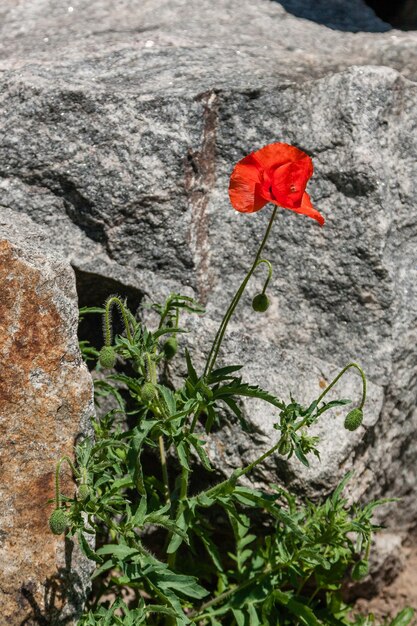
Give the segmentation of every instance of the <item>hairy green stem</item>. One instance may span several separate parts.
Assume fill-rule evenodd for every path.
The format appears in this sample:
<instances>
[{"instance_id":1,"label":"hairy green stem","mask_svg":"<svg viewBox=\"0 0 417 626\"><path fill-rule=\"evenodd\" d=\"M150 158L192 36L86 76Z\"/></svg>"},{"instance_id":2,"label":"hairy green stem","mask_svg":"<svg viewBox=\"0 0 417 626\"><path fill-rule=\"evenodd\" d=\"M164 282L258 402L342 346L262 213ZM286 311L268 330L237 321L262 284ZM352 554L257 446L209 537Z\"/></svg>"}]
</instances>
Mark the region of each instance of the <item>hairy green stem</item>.
<instances>
[{"instance_id":1,"label":"hairy green stem","mask_svg":"<svg viewBox=\"0 0 417 626\"><path fill-rule=\"evenodd\" d=\"M215 364L224 336L229 322L240 300L248 282L250 279L259 262L261 254L269 236L277 211L278 207L275 206L269 222L268 226L253 263L249 271L237 291L223 318L216 335L208 357L204 372L204 376L208 376L212 370Z\"/></svg>"},{"instance_id":2,"label":"hairy green stem","mask_svg":"<svg viewBox=\"0 0 417 626\"><path fill-rule=\"evenodd\" d=\"M317 408L321 401L330 390L335 386L338 381L344 374L348 369L352 368L356 368L359 372L361 376L362 380L362 397L361 402L359 408L362 409L365 403L366 399L366 395L367 387L366 378L362 368L355 363L351 363L346 365L326 388L319 397L316 402ZM300 430L307 422L310 416L306 416L297 426L295 430Z\"/></svg>"},{"instance_id":3,"label":"hairy green stem","mask_svg":"<svg viewBox=\"0 0 417 626\"><path fill-rule=\"evenodd\" d=\"M267 566L263 571L233 588L228 590L206 602L197 610L191 612L188 617L193 621L205 619L206 615L202 614L205 610L227 599L234 594L251 585L260 582L264 578L274 573L284 566L281 564L273 568ZM212 615L211 613L206 616Z\"/></svg>"},{"instance_id":4,"label":"hairy green stem","mask_svg":"<svg viewBox=\"0 0 417 626\"><path fill-rule=\"evenodd\" d=\"M169 481L165 447L164 440L162 434L159 437L159 448L161 464L164 487L165 495L164 493L166 503L171 503Z\"/></svg>"},{"instance_id":5,"label":"hairy green stem","mask_svg":"<svg viewBox=\"0 0 417 626\"><path fill-rule=\"evenodd\" d=\"M69 457L65 455L65 456L61 457L58 462L56 466L55 477L55 503L57 509L61 506L60 479L60 472L62 464L64 461L68 463L75 477L79 477L79 473L76 469L73 463Z\"/></svg>"},{"instance_id":6,"label":"hairy green stem","mask_svg":"<svg viewBox=\"0 0 417 626\"><path fill-rule=\"evenodd\" d=\"M122 317L126 332L126 335L129 341L132 342L132 337L128 317L123 303L119 297L115 296L110 296L107 300L105 304L104 325L104 340L106 346L110 346L112 341L111 314L112 305L116 305Z\"/></svg>"},{"instance_id":7,"label":"hairy green stem","mask_svg":"<svg viewBox=\"0 0 417 626\"><path fill-rule=\"evenodd\" d=\"M232 481L235 482L242 476L248 473L267 458L273 454L279 447L279 442L278 442L257 459L245 467L238 469L233 472L232 476L211 488L206 491L198 495L203 495L209 497L216 494L217 491L221 490L222 487L227 485L231 483Z\"/></svg>"},{"instance_id":8,"label":"hairy green stem","mask_svg":"<svg viewBox=\"0 0 417 626\"><path fill-rule=\"evenodd\" d=\"M361 367L355 363L350 363L344 367L334 379L327 387L319 397L317 401L317 407L319 403L330 390L338 381L344 374L348 369L353 368L357 369L362 379L362 397L359 409L363 409L366 400L367 384L365 375Z\"/></svg>"}]
</instances>

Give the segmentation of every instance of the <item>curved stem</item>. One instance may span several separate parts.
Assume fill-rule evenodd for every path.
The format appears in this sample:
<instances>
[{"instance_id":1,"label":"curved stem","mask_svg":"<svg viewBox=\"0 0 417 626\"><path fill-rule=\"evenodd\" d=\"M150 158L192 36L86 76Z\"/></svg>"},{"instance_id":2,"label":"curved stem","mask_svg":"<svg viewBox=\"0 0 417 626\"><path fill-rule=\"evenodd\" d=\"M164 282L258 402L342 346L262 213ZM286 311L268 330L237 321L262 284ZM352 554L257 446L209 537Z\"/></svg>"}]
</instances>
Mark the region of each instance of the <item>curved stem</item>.
<instances>
[{"instance_id":1,"label":"curved stem","mask_svg":"<svg viewBox=\"0 0 417 626\"><path fill-rule=\"evenodd\" d=\"M269 283L272 277L272 271L273 273L272 265L269 260L265 259L260 259L257 264L257 266L258 266L264 262L267 266L268 270L268 275L263 288L262 293L263 294L265 293Z\"/></svg>"},{"instance_id":2,"label":"curved stem","mask_svg":"<svg viewBox=\"0 0 417 626\"><path fill-rule=\"evenodd\" d=\"M214 367L229 321L238 304L246 286L258 264L261 254L269 236L277 211L278 207L275 206L269 222L268 226L253 263L249 271L237 291L223 318L216 335L211 349L209 354L204 372L204 376L208 376Z\"/></svg>"},{"instance_id":3,"label":"curved stem","mask_svg":"<svg viewBox=\"0 0 417 626\"><path fill-rule=\"evenodd\" d=\"M55 477L55 500L56 508L59 508L61 505L60 481L60 472L62 464L65 460L68 463L75 477L79 477L79 474L71 460L68 456L62 456L59 460L56 466Z\"/></svg>"},{"instance_id":4,"label":"curved stem","mask_svg":"<svg viewBox=\"0 0 417 626\"><path fill-rule=\"evenodd\" d=\"M122 317L126 332L126 335L129 341L132 342L132 337L128 317L123 303L119 297L115 296L110 296L107 300L105 305L104 324L104 338L106 346L110 346L112 338L111 319L111 309L114 304L117 306Z\"/></svg>"},{"instance_id":5,"label":"curved stem","mask_svg":"<svg viewBox=\"0 0 417 626\"><path fill-rule=\"evenodd\" d=\"M366 400L367 384L365 375L361 367L355 363L350 363L344 367L334 379L327 387L319 397L317 400L317 406L324 397L330 390L338 381L344 374L348 369L353 368L357 369L362 379L362 397L359 409L363 409Z\"/></svg>"}]
</instances>

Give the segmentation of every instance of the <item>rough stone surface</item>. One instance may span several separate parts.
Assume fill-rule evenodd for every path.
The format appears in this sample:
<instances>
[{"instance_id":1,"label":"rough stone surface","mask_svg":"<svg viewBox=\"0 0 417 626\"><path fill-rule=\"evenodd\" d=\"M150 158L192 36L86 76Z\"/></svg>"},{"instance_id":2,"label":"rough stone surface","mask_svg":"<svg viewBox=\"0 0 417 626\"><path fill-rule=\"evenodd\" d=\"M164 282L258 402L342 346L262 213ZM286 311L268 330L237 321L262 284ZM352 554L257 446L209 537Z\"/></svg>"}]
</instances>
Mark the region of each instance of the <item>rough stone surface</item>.
<instances>
[{"instance_id":1,"label":"rough stone surface","mask_svg":"<svg viewBox=\"0 0 417 626\"><path fill-rule=\"evenodd\" d=\"M82 302L96 303L97 293L124 291L137 303L147 292L158 297L172 289L187 289L207 305L207 318L189 324L198 329L195 351L207 349L223 310L254 256L269 217L269 208L255 215L239 215L230 208L227 195L228 177L235 162L251 151L275 140L296 144L313 156L315 175L309 187L314 202L327 219L325 227L285 210L280 213L265 253L275 266L270 290L271 306L265 316L254 315L248 304L263 280L257 276L230 326L228 361L244 360L247 377L288 398L289 391L309 402L339 368L353 359L362 364L371 382L364 428L350 436L341 429L342 414L336 414L319 427L323 435L321 468L314 466L309 475L276 459L264 468L265 480L274 479L279 471L306 493L328 492L348 469L355 467L356 475L352 488L355 496L396 495L404 499L382 514L395 533L415 525L417 517L416 495L417 235L415 206L417 171L417 33L392 30L357 0L349 14L340 10L345 3L334 1L333 23L318 11L298 18L293 5L265 0L161 1L75 1L64 4L56 0L6 1L0 10L0 204L47 226L52 245L75 266ZM223 469L253 456L255 442L232 428L221 435ZM272 416L263 409L248 408L259 434L258 450L270 442ZM352 373L337 389L342 397L359 385Z\"/></svg>"},{"instance_id":2,"label":"rough stone surface","mask_svg":"<svg viewBox=\"0 0 417 626\"><path fill-rule=\"evenodd\" d=\"M54 507L46 502L54 495L54 468L59 457L65 454L72 456L74 439L79 433L88 431L88 419L93 412L91 379L81 359L77 343L77 313L74 275L68 263L48 256L45 250L46 233L26 217L3 211L0 217L0 269L2 292L0 307L0 500L2 504L0 515L0 625L5 626L63 623L72 624L82 608L91 567L81 555L78 545L69 539L53 536L48 527L48 518ZM62 491L69 494L74 488L69 474L63 471Z\"/></svg>"}]
</instances>

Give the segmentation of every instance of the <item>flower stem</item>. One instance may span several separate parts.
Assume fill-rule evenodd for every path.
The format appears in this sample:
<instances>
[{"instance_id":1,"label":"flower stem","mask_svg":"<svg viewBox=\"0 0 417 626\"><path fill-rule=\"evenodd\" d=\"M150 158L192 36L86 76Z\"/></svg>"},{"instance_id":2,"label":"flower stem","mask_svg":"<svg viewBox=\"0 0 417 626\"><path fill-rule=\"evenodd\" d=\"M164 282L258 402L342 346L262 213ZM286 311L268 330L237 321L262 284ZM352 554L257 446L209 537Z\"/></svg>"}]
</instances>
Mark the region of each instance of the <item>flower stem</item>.
<instances>
[{"instance_id":1,"label":"flower stem","mask_svg":"<svg viewBox=\"0 0 417 626\"><path fill-rule=\"evenodd\" d=\"M317 406L324 397L330 390L338 381L344 374L348 369L353 368L357 369L362 379L362 397L359 409L363 409L366 400L367 386L366 378L364 373L361 367L355 363L350 363L344 367L334 379L326 388L317 400Z\"/></svg>"},{"instance_id":2,"label":"flower stem","mask_svg":"<svg viewBox=\"0 0 417 626\"><path fill-rule=\"evenodd\" d=\"M207 497L211 497L213 495L223 487L232 482L234 483L242 476L248 473L267 458L273 454L278 448L280 442L278 442L257 459L248 465L242 468L237 469L233 472L232 476L211 488L199 495L203 495Z\"/></svg>"},{"instance_id":3,"label":"flower stem","mask_svg":"<svg viewBox=\"0 0 417 626\"><path fill-rule=\"evenodd\" d=\"M129 321L124 305L120 298L116 296L110 296L107 300L105 305L104 324L104 340L106 346L110 346L112 338L111 317L111 310L114 304L117 306L122 317L126 332L126 335L129 342L132 343L132 338Z\"/></svg>"},{"instance_id":4,"label":"flower stem","mask_svg":"<svg viewBox=\"0 0 417 626\"><path fill-rule=\"evenodd\" d=\"M79 474L71 460L68 456L62 456L59 460L56 466L55 477L55 505L58 509L61 505L60 481L60 472L62 464L65 460L68 463L75 477L79 477Z\"/></svg>"},{"instance_id":5,"label":"flower stem","mask_svg":"<svg viewBox=\"0 0 417 626\"><path fill-rule=\"evenodd\" d=\"M165 499L166 503L171 503L169 481L167 465L166 453L163 435L159 435L159 448L161 464L162 474L164 486L165 495Z\"/></svg>"},{"instance_id":6,"label":"flower stem","mask_svg":"<svg viewBox=\"0 0 417 626\"><path fill-rule=\"evenodd\" d=\"M224 336L229 322L239 302L247 284L258 264L261 254L269 236L277 211L278 207L275 206L263 239L258 250L254 261L246 276L238 289L227 310L220 325L214 340L212 347L208 356L204 374L204 376L208 376L211 372L215 364Z\"/></svg>"}]
</instances>

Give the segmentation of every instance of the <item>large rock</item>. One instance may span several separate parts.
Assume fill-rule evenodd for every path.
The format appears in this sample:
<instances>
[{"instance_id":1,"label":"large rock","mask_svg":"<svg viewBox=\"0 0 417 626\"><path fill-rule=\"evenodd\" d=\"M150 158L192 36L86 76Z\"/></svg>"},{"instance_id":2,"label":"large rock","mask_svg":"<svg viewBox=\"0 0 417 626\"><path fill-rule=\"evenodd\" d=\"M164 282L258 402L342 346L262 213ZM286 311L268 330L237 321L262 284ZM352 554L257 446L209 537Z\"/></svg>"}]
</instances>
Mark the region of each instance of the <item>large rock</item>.
<instances>
[{"instance_id":1,"label":"large rock","mask_svg":"<svg viewBox=\"0 0 417 626\"><path fill-rule=\"evenodd\" d=\"M0 204L47 226L54 248L69 259L76 270L81 302L95 303L106 292L123 291L137 304L146 292L158 297L172 289L187 289L207 305L208 316L199 322L195 351L207 350L220 316L253 258L269 217L269 208L249 217L235 213L227 201L228 177L235 162L250 151L275 140L294 143L312 155L316 170L310 189L314 202L328 221L322 230L311 220L282 210L265 253L275 266L270 292L273 305L265 316L254 316L246 296L231 325L228 361L245 360L248 377L287 397L291 390L308 403L339 368L352 359L363 364L371 383L365 430L348 437L341 429L341 414L320 427L324 437L322 468L314 467L306 483L303 472L273 460L265 469L265 480L276 479L277 468L308 494L330 490L349 468L356 466L355 496L393 495L405 498L386 514L393 529L414 525L417 516L415 463L416 437L415 379L417 370L416 225L415 214L417 79L417 34L391 30L357 0L354 12L328 27L318 20L298 18L277 3L264 0L162 1L75 1L64 5L56 0L24 0L17 5L9 0L3 7L0 56ZM233 465L254 454L252 440L233 430L222 434L222 467ZM257 408L251 417L259 433L258 450L268 444L273 416ZM353 374L339 387L342 397L354 382Z\"/></svg>"},{"instance_id":2,"label":"large rock","mask_svg":"<svg viewBox=\"0 0 417 626\"><path fill-rule=\"evenodd\" d=\"M65 453L72 458L74 439L79 434L90 430L88 419L93 412L91 379L81 359L77 342L77 314L74 274L66 262L49 257L45 251L47 235L26 217L4 211L0 217L0 271L2 290L0 305L1 332L0 337L0 463L1 467L0 554L1 563L0 584L0 626L7 626L64 623L73 624L79 615L85 598L91 566L81 554L78 545L69 539L52 535L48 526L48 519L53 507L46 502L54 495L54 471L57 460ZM70 474L63 471L62 491L70 495L75 491Z\"/></svg>"}]
</instances>

